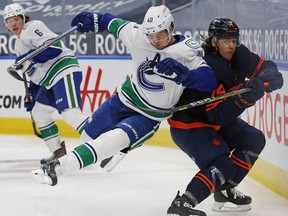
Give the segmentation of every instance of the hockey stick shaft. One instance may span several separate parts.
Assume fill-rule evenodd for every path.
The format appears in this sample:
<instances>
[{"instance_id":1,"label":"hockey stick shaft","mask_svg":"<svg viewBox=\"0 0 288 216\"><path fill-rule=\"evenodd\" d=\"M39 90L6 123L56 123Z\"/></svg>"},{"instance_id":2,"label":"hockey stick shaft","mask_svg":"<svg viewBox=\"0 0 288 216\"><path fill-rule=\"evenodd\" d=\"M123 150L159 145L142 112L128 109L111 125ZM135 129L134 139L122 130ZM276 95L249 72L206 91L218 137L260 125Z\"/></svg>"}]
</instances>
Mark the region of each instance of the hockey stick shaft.
<instances>
[{"instance_id":1,"label":"hockey stick shaft","mask_svg":"<svg viewBox=\"0 0 288 216\"><path fill-rule=\"evenodd\" d=\"M25 94L27 103L28 102L32 102L32 101L29 90L28 86L28 82L26 76L25 72L24 74L23 72L23 78L25 89ZM36 123L32 115L32 113L30 110L30 116L31 118L33 131L34 133L37 137L42 138L41 134L37 131Z\"/></svg>"},{"instance_id":2,"label":"hockey stick shaft","mask_svg":"<svg viewBox=\"0 0 288 216\"><path fill-rule=\"evenodd\" d=\"M238 90L232 91L222 95L218 95L213 97L208 98L196 101L182 106L177 107L173 109L172 108L172 112L177 112L185 110L191 108L203 105L217 101L224 99L241 94L246 93L252 90L249 88L243 88Z\"/></svg>"},{"instance_id":3,"label":"hockey stick shaft","mask_svg":"<svg viewBox=\"0 0 288 216\"><path fill-rule=\"evenodd\" d=\"M246 93L251 91L251 88L242 88L244 89L240 89L233 91L227 93L222 95L218 95L213 97L202 99L188 104L176 107L170 110L155 110L143 108L140 108L141 110L146 111L158 113L162 113L164 114L178 112L186 110L192 108L207 104L224 99L235 96L241 94ZM270 83L266 82L264 84L265 87L268 87Z\"/></svg>"},{"instance_id":4,"label":"hockey stick shaft","mask_svg":"<svg viewBox=\"0 0 288 216\"><path fill-rule=\"evenodd\" d=\"M82 23L78 23L78 24L69 29L63 33L54 38L41 46L23 58L13 64L7 68L8 73L18 80L19 80L23 81L22 77L17 73L17 69L16 68L25 62L30 60L41 52L49 47L56 42L60 40L71 33L79 27L83 25Z\"/></svg>"},{"instance_id":5,"label":"hockey stick shaft","mask_svg":"<svg viewBox=\"0 0 288 216\"><path fill-rule=\"evenodd\" d=\"M185 110L191 108L199 106L210 103L224 99L241 94L246 93L251 91L251 88L242 88L244 89L240 89L233 91L227 93L222 95L218 95L213 97L208 98L196 101L182 106L177 107L173 109L172 108L172 112L177 112ZM264 84L265 87L268 87L270 83L266 82Z\"/></svg>"}]
</instances>

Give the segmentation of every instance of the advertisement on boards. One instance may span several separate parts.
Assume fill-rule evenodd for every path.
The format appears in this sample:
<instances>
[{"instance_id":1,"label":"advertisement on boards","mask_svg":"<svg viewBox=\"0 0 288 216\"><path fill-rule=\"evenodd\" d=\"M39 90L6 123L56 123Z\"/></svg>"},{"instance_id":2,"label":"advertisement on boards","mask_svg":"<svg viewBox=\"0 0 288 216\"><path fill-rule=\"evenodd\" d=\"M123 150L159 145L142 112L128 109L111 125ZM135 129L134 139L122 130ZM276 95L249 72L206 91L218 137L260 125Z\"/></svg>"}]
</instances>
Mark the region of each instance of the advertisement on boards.
<instances>
[{"instance_id":1,"label":"advertisement on boards","mask_svg":"<svg viewBox=\"0 0 288 216\"><path fill-rule=\"evenodd\" d=\"M132 66L131 58L122 56L123 57L104 59L106 58L80 58L79 63L83 73L83 77L81 87L81 93L83 108L83 112L89 116L94 111L108 98L119 90L129 74L131 74ZM14 63L14 60L4 60L0 60L2 70L0 74L0 118L18 118L29 117L29 113L27 113L24 107L25 90L24 83L10 76L6 70L10 65Z\"/></svg>"},{"instance_id":2,"label":"advertisement on boards","mask_svg":"<svg viewBox=\"0 0 288 216\"><path fill-rule=\"evenodd\" d=\"M263 132L266 138L266 145L260 157L270 162L274 165L281 168L286 171L288 171L288 166L287 162L288 154L288 93L287 89L288 75L288 71L282 70L280 66L279 68L283 75L284 79L284 84L283 88L275 92L266 94L252 107L246 110L241 116L241 118L248 122L250 125L254 126L259 129Z\"/></svg>"}]
</instances>

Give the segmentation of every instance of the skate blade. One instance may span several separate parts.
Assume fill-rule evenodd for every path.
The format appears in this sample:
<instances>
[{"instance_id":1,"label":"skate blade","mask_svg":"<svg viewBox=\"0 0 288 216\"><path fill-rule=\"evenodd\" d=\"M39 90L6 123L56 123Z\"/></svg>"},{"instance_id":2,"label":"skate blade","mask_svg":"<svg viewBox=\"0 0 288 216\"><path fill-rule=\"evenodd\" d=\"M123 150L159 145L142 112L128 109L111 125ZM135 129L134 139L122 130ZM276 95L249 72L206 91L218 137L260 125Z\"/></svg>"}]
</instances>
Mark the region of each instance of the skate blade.
<instances>
[{"instance_id":1,"label":"skate blade","mask_svg":"<svg viewBox=\"0 0 288 216\"><path fill-rule=\"evenodd\" d=\"M127 154L120 152L116 154L105 164L101 164L103 165L101 167L107 172L109 172L115 168L124 157Z\"/></svg>"},{"instance_id":2,"label":"skate blade","mask_svg":"<svg viewBox=\"0 0 288 216\"><path fill-rule=\"evenodd\" d=\"M52 183L51 178L46 175L45 174L42 169L36 169L38 170L34 170L30 172L30 175L38 182L42 184L45 184L52 185Z\"/></svg>"},{"instance_id":3,"label":"skate blade","mask_svg":"<svg viewBox=\"0 0 288 216\"><path fill-rule=\"evenodd\" d=\"M232 203L228 202L222 203L224 202L215 202L212 207L211 209L214 211L219 212L246 212L251 210L251 206L250 204L242 205L236 205Z\"/></svg>"}]
</instances>

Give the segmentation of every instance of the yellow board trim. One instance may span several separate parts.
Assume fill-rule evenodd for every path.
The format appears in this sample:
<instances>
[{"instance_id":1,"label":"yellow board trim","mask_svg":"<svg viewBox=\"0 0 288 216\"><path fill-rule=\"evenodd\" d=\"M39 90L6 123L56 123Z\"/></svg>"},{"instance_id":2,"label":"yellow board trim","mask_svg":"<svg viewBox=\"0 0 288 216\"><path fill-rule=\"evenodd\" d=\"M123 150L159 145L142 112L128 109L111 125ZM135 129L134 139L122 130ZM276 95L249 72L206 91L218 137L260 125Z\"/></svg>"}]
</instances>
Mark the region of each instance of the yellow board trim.
<instances>
[{"instance_id":1,"label":"yellow board trim","mask_svg":"<svg viewBox=\"0 0 288 216\"><path fill-rule=\"evenodd\" d=\"M19 134L32 135L33 133L32 123L31 119L23 118L0 118L0 134ZM59 128L60 135L66 137L72 137L78 138L79 134L69 125L62 120L56 120L56 123Z\"/></svg>"},{"instance_id":2,"label":"yellow board trim","mask_svg":"<svg viewBox=\"0 0 288 216\"><path fill-rule=\"evenodd\" d=\"M250 171L248 175L268 188L287 199L288 199L288 189L287 185L288 177L288 172L287 172L280 168L260 158L259 158L254 165L251 171Z\"/></svg>"},{"instance_id":3,"label":"yellow board trim","mask_svg":"<svg viewBox=\"0 0 288 216\"><path fill-rule=\"evenodd\" d=\"M249 175L251 177L276 193L288 199L288 189L287 184L288 176L288 172L285 171L260 158L259 158L255 164ZM31 119L23 118L0 118L0 134L33 134ZM151 138L147 144L152 145L164 147L174 148L178 148L174 143L171 138L169 130L160 128L156 134ZM79 138L79 134L70 126L62 120L56 120L56 124L58 125L61 137L66 137Z\"/></svg>"}]
</instances>

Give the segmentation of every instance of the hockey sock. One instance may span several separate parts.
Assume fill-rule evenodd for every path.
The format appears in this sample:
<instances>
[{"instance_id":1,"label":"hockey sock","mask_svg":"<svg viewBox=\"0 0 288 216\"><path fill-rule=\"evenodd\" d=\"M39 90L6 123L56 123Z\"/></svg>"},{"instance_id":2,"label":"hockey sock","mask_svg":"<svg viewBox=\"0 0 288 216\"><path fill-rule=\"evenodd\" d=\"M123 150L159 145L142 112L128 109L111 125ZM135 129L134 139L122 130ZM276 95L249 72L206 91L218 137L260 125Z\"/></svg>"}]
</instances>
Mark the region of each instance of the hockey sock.
<instances>
[{"instance_id":1,"label":"hockey sock","mask_svg":"<svg viewBox=\"0 0 288 216\"><path fill-rule=\"evenodd\" d=\"M232 178L232 177L234 173L234 165L230 158L226 155L223 155L218 158L212 162L210 166L204 169L203 169L196 174L188 185L185 193L190 199L193 198L192 200L195 204L197 199L197 203L199 203L206 199L210 194L215 192L216 190L220 188L223 183L228 179ZM190 192L190 197L189 195Z\"/></svg>"},{"instance_id":2,"label":"hockey sock","mask_svg":"<svg viewBox=\"0 0 288 216\"><path fill-rule=\"evenodd\" d=\"M203 170L197 173L191 181L187 187L185 194L187 196L192 200L195 205L194 207L208 197L210 194L215 192L217 187L218 188L221 186L222 180L225 181L224 178L220 172L217 168L213 167L213 171L209 169Z\"/></svg>"},{"instance_id":3,"label":"hockey sock","mask_svg":"<svg viewBox=\"0 0 288 216\"><path fill-rule=\"evenodd\" d=\"M60 148L61 139L60 141L59 131L57 125L56 126L55 122L53 122L49 124L41 127L39 125L39 129L43 140L44 140L50 151L51 152L53 152Z\"/></svg>"},{"instance_id":4,"label":"hockey sock","mask_svg":"<svg viewBox=\"0 0 288 216\"><path fill-rule=\"evenodd\" d=\"M68 172L73 171L77 168L77 169L81 169L89 165L97 162L112 156L113 155L130 146L130 140L127 134L120 128L115 129L102 134L94 140L86 142L86 143L81 145L77 147L69 154L67 156L65 160L59 160L61 165L65 163L65 170Z\"/></svg>"},{"instance_id":5,"label":"hockey sock","mask_svg":"<svg viewBox=\"0 0 288 216\"><path fill-rule=\"evenodd\" d=\"M231 156L231 158L233 162L235 165L235 174L231 180L230 181L234 186L238 185L241 182L251 169L258 158L259 155L250 151L245 151L235 150Z\"/></svg>"}]
</instances>

